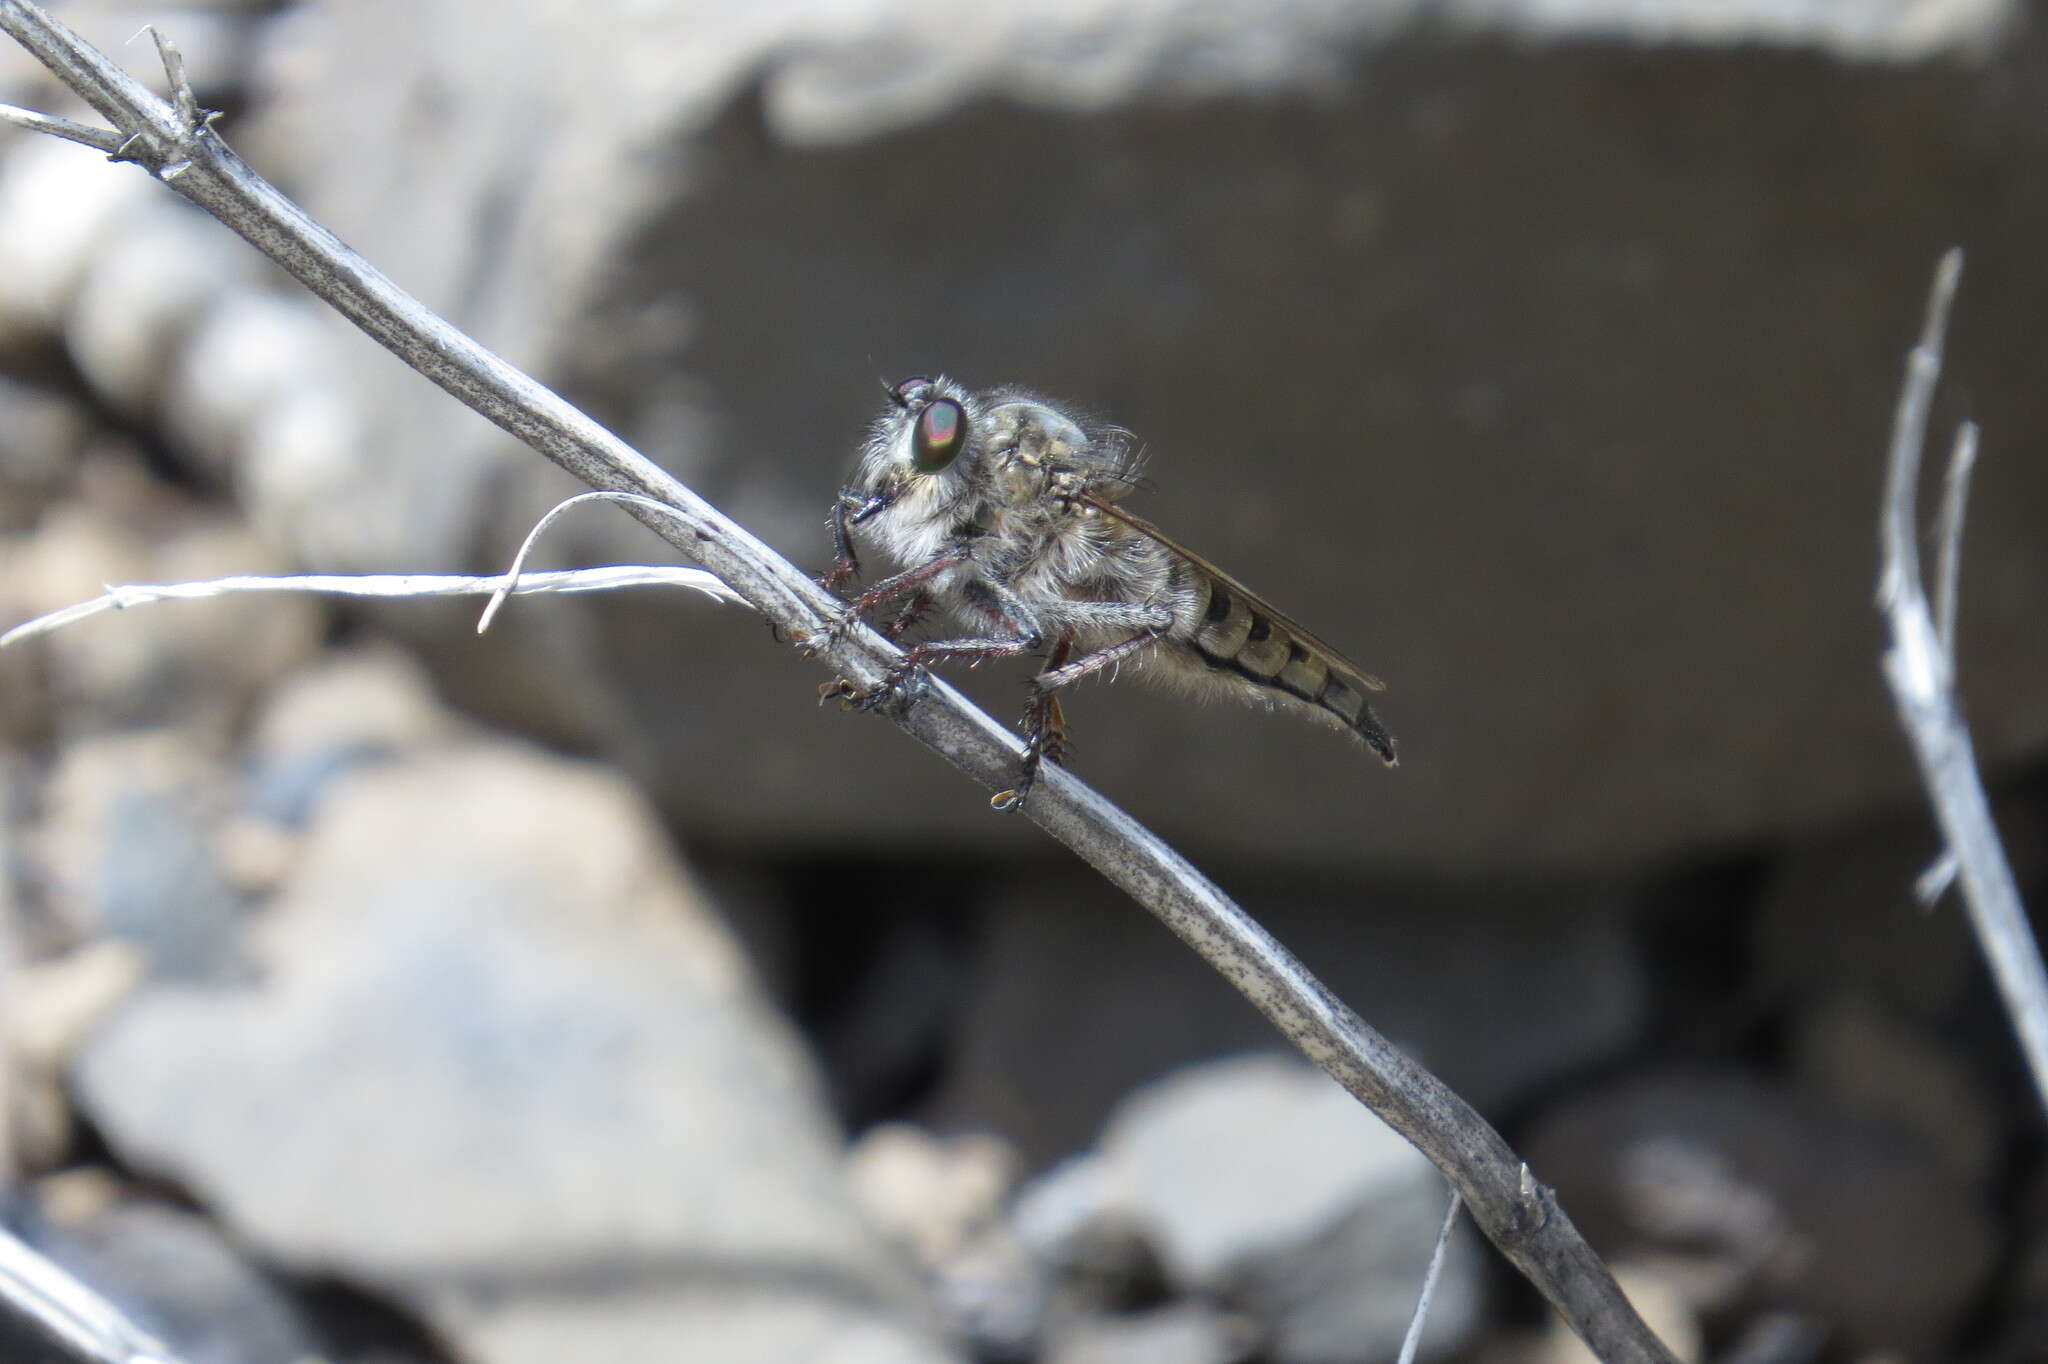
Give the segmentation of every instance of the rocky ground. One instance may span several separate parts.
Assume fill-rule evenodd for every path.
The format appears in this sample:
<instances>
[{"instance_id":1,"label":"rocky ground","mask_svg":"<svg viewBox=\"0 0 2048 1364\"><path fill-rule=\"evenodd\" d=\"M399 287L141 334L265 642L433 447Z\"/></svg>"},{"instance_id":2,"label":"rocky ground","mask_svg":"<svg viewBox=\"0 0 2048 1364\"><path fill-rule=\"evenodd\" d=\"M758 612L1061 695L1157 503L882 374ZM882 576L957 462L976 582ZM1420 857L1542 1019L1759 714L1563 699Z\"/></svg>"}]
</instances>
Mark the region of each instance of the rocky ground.
<instances>
[{"instance_id":1,"label":"rocky ground","mask_svg":"<svg viewBox=\"0 0 2048 1364\"><path fill-rule=\"evenodd\" d=\"M1935 848L1879 683L1870 592L1882 430L1934 250L1970 247L1949 414L1983 418L1987 452L1964 572L1964 686L2024 891L2048 898L2048 583L2036 370L2039 37L2002 5L1473 6L1425 25L1404 5L995 4L936 27L909 5L665 9L445 4L181 10L201 91L269 171L435 305L570 391L807 566L823 566L822 514L883 368L951 367L1068 385L1157 442L1158 500L1386 674L1404 767L1387 776L1280 720L1092 688L1077 704L1082 774L1164 830L1351 1004L1501 1125L1682 1358L1764 1364L2035 1359L2048 1349L2048 1206L2039 1115L1959 914L1910 897ZM812 706L818 676L739 609L651 594L621 602L522 600L480 641L465 607L271 598L140 607L0 652L0 1223L198 1364L720 1360L720 1364L1362 1364L1397 1352L1448 1196L1428 1163L1315 1072L1156 923L874 721ZM0 145L0 624L134 583L263 572L484 570L562 489L556 477L331 323L144 177L74 148L19 138ZM1457 1228L1421 1349L1424 1359L1539 1364L1584 1358L1469 1226ZM563 561L649 558L650 543L594 514L551 543ZM89 37L116 44L140 22L129 10L76 6ZM54 108L49 88L7 66L8 99Z\"/></svg>"}]
</instances>

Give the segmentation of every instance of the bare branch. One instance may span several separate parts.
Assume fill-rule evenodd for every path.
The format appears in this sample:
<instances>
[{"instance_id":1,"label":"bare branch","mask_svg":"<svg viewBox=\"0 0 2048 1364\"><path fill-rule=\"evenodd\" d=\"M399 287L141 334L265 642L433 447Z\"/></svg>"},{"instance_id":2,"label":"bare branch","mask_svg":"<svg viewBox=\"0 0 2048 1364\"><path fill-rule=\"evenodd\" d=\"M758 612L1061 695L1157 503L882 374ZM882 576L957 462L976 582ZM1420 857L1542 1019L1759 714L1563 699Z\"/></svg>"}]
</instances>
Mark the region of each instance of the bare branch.
<instances>
[{"instance_id":1,"label":"bare branch","mask_svg":"<svg viewBox=\"0 0 2048 1364\"><path fill-rule=\"evenodd\" d=\"M178 1364L167 1348L132 1324L106 1300L16 1238L0 1228L0 1301L15 1320L10 1326L32 1333L30 1358L58 1364Z\"/></svg>"},{"instance_id":2,"label":"bare branch","mask_svg":"<svg viewBox=\"0 0 2048 1364\"><path fill-rule=\"evenodd\" d=\"M34 132L38 132L81 143L112 155L127 141L124 135L5 104L0 104L0 122Z\"/></svg>"},{"instance_id":3,"label":"bare branch","mask_svg":"<svg viewBox=\"0 0 2048 1364\"><path fill-rule=\"evenodd\" d=\"M195 93L190 84L181 50L164 32L153 25L145 25L142 31L148 33L154 42L170 88L173 94L178 122L186 128L198 128L200 121L200 113Z\"/></svg>"},{"instance_id":4,"label":"bare branch","mask_svg":"<svg viewBox=\"0 0 2048 1364\"><path fill-rule=\"evenodd\" d=\"M216 216L422 374L589 485L653 499L667 510L630 507L633 515L718 576L789 638L862 691L877 690L901 655L866 625L833 632L840 604L802 572L582 413L425 309L262 180L213 134L150 93L28 0L0 0L0 25L118 128L131 135L127 153L188 199ZM1140 902L1227 978L1300 1049L1430 1157L1458 1190L1477 1223L1603 1360L1672 1362L1546 1188L1530 1177L1509 1147L1464 1101L1362 1022L1276 941L1174 851L1068 772L1052 767L1032 795L1026 814ZM1008 785L1023 754L1018 740L940 679L875 708L991 791Z\"/></svg>"},{"instance_id":5,"label":"bare branch","mask_svg":"<svg viewBox=\"0 0 2048 1364\"><path fill-rule=\"evenodd\" d=\"M1957 612L1960 549L1970 477L1975 465L1979 432L1975 422L1964 422L1958 430L1944 484L1944 492L1937 527L1937 561L1935 598L1937 633L1942 655L1947 659L1952 683L1956 673L1955 625Z\"/></svg>"},{"instance_id":6,"label":"bare branch","mask_svg":"<svg viewBox=\"0 0 2048 1364\"><path fill-rule=\"evenodd\" d=\"M1949 472L1937 551L1942 623L1938 624L1923 585L1915 540L1920 459L1932 396L1939 378L1943 339L1960 272L1961 254L1951 249L1938 266L1921 338L1910 354L1896 412L1881 525L1883 559L1878 596L1893 635L1882 666L1947 844L1947 853L1917 886L1922 895L1941 889L1951 864L1962 885L1965 904L2019 1038L2039 1095L2048 1105L2048 980L1988 806L1954 688L1956 672L1953 650L1954 594L1968 473L1977 445L1973 427L1960 432Z\"/></svg>"}]
</instances>

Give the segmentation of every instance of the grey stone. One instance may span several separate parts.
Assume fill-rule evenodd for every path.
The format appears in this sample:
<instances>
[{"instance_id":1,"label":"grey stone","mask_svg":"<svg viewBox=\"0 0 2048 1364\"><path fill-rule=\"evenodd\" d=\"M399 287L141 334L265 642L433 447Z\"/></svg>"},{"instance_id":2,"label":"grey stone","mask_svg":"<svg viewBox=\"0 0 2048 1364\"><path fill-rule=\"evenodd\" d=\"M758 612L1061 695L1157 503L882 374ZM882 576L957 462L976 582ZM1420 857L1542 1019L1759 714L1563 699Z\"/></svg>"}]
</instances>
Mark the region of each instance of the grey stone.
<instances>
[{"instance_id":1,"label":"grey stone","mask_svg":"<svg viewBox=\"0 0 2048 1364\"><path fill-rule=\"evenodd\" d=\"M86 1048L73 1073L80 1102L126 1161L179 1179L262 1252L303 1270L331 1273L394 1295L484 1364L558 1358L903 1361L941 1360L910 1279L861 1220L838 1179L837 1141L800 1047L760 1000L735 948L673 861L648 813L613 775L515 748L469 745L345 776L317 808L298 862L260 929L261 984L237 991L158 987L133 998Z\"/></svg>"},{"instance_id":2,"label":"grey stone","mask_svg":"<svg viewBox=\"0 0 2048 1364\"><path fill-rule=\"evenodd\" d=\"M1044 1314L1044 1294L1038 1270L1002 1215L1016 1173L1017 1153L997 1137L976 1134L940 1138L907 1124L887 1123L868 1129L847 1153L849 1185L876 1223L912 1254L955 1338L971 1343L976 1357L1029 1358Z\"/></svg>"},{"instance_id":3,"label":"grey stone","mask_svg":"<svg viewBox=\"0 0 2048 1364\"><path fill-rule=\"evenodd\" d=\"M1968 1186L1986 1187L1991 1179L2005 1133L1973 1059L1944 1044L1916 1021L1885 1009L1866 997L1845 991L1817 1000L1793 1019L1789 1051L1793 1078L1801 1087L1840 1108L1890 1126L1911 1136Z\"/></svg>"},{"instance_id":4,"label":"grey stone","mask_svg":"<svg viewBox=\"0 0 2048 1364\"><path fill-rule=\"evenodd\" d=\"M83 938L110 936L134 944L158 979L207 982L239 979L244 971L241 936L244 906L216 859L209 839L213 826L235 799L234 781L219 759L178 730L163 729L99 735L75 741L62 749L45 794L46 816L36 838L41 871L62 914Z\"/></svg>"},{"instance_id":5,"label":"grey stone","mask_svg":"<svg viewBox=\"0 0 2048 1364\"><path fill-rule=\"evenodd\" d=\"M1983 1290L1994 1259L1993 1228L1980 1194L1908 1134L1730 1069L1671 1067L1559 1101L1538 1117L1521 1148L1537 1176L1551 1184L1587 1238L1614 1258L1657 1262L1667 1280L1682 1271L1694 1309L1742 1318L1766 1307L1814 1316L1848 1350L1916 1358L1936 1352Z\"/></svg>"},{"instance_id":6,"label":"grey stone","mask_svg":"<svg viewBox=\"0 0 2048 1364\"><path fill-rule=\"evenodd\" d=\"M822 567L821 517L883 377L940 366L975 382L1030 381L1104 411L1147 441L1159 488L1139 508L1385 675L1404 767L1386 776L1313 729L1114 689L1075 698L1079 769L1171 836L1220 858L1560 866L1631 860L1812 827L1916 791L1877 672L1870 541L1885 422L1933 251L1968 222L1972 260L1953 356L1993 448L2027 449L2048 419L2022 361L2038 315L2031 105L2048 44L2004 3L1585 4L1111 6L1082 0L982 7L934 27L918 5L503 7L448 3L301 6L272 52L259 148L297 176L316 214L493 346L557 381L780 548ZM664 806L706 837L1002 848L1022 835L884 726L804 710L816 670L764 647L757 622L651 600L532 610L591 647L566 650L550 628L489 644L525 657L445 672L471 705L522 714L552 669L574 669L585 741L644 760ZM336 499L300 498L279 530L327 560L383 569L514 534L562 485L496 437L367 353L356 376L374 419ZM1964 653L1976 738L1993 764L2039 752L2045 740L2041 480L2012 464L1972 522ZM559 542L564 556L645 557L643 532L599 518ZM367 489L404 509L402 522L362 514ZM1015 681L982 690L1008 713Z\"/></svg>"},{"instance_id":7,"label":"grey stone","mask_svg":"<svg viewBox=\"0 0 2048 1364\"><path fill-rule=\"evenodd\" d=\"M327 656L283 682L267 700L249 735L251 776L248 803L253 813L277 825L293 829L306 823L335 780L360 766L455 738L455 720L434 697L430 682L417 662L389 647L357 648Z\"/></svg>"},{"instance_id":8,"label":"grey stone","mask_svg":"<svg viewBox=\"0 0 2048 1364\"><path fill-rule=\"evenodd\" d=\"M90 423L81 405L71 398L0 377L0 531L14 533L30 529L46 507L59 494L83 448Z\"/></svg>"},{"instance_id":9,"label":"grey stone","mask_svg":"<svg viewBox=\"0 0 2048 1364\"><path fill-rule=\"evenodd\" d=\"M1508 890L1496 884L1454 882L1268 887L1247 874L1221 877L1248 910L1342 997L1474 1103L1490 1110L1524 1101L1546 1082L1615 1055L1631 1044L1647 1013L1647 988L1632 944L1623 895L1594 883L1567 882ZM1273 1027L1189 949L1118 891L1086 871L1038 867L1013 878L987 904L946 1078L924 1111L933 1126L1001 1131L1041 1165L1083 1147L1125 1093L1162 1073L1215 1054L1274 1045Z\"/></svg>"},{"instance_id":10,"label":"grey stone","mask_svg":"<svg viewBox=\"0 0 2048 1364\"><path fill-rule=\"evenodd\" d=\"M1269 1356L1286 1364L1333 1364L1380 1359L1397 1352L1409 1324L1448 1204L1448 1189L1427 1159L1320 1072L1290 1056L1254 1055L1190 1068L1133 1094L1104 1131L1100 1147L1115 1204L1148 1230L1174 1286L1222 1298L1259 1324ZM1454 1349L1475 1327L1483 1291L1478 1245L1468 1224L1454 1235L1422 1340L1426 1357Z\"/></svg>"},{"instance_id":11,"label":"grey stone","mask_svg":"<svg viewBox=\"0 0 2048 1364\"><path fill-rule=\"evenodd\" d=\"M1200 1302L1186 1301L1144 1312L1082 1318L1072 1323L1050 1342L1042 1364L1231 1364L1245 1358L1256 1333L1242 1318Z\"/></svg>"}]
</instances>

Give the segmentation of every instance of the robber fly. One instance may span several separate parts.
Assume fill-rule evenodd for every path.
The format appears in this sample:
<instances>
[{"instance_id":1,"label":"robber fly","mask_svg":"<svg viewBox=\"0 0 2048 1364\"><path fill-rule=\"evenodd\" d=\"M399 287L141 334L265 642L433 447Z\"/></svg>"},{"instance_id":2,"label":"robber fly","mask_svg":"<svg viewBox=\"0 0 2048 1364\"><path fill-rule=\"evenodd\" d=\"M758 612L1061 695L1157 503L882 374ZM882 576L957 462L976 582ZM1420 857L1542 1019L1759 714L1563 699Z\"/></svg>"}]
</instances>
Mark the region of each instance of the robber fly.
<instances>
[{"instance_id":1,"label":"robber fly","mask_svg":"<svg viewBox=\"0 0 2048 1364\"><path fill-rule=\"evenodd\" d=\"M1057 690L1091 674L1129 664L1198 692L1219 693L1302 713L1351 734L1392 766L1395 746L1365 698L1384 685L1225 573L1118 504L1135 483L1138 455L1130 433L1081 418L1037 395L1006 387L976 393L942 376L898 382L866 439L852 483L839 494L831 519L837 558L822 582L834 591L860 572L853 537L857 532L902 568L849 601L848 624L901 601L883 632L896 640L936 607L972 634L917 643L880 690L859 695L843 682L823 689L864 708L898 691L923 663L1044 653L1024 721L1028 747L1016 787L993 798L996 809L1020 808L1043 762L1063 762L1068 738Z\"/></svg>"}]
</instances>

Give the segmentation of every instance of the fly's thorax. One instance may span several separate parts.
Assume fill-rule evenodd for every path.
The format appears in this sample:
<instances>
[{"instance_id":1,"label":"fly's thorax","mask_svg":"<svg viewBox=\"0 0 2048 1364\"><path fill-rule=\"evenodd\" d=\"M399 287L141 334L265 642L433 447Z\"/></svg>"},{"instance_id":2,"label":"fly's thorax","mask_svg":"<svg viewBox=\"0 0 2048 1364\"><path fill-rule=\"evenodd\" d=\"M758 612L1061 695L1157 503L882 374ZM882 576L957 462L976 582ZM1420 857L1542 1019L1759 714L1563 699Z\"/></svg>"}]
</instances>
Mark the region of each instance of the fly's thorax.
<instances>
[{"instance_id":1,"label":"fly's thorax","mask_svg":"<svg viewBox=\"0 0 2048 1364\"><path fill-rule=\"evenodd\" d=\"M1094 443L1082 425L1065 413L1041 401L1022 397L1008 397L993 402L977 420L988 449L1004 460L1027 468L1050 469L1072 468L1092 451Z\"/></svg>"}]
</instances>

